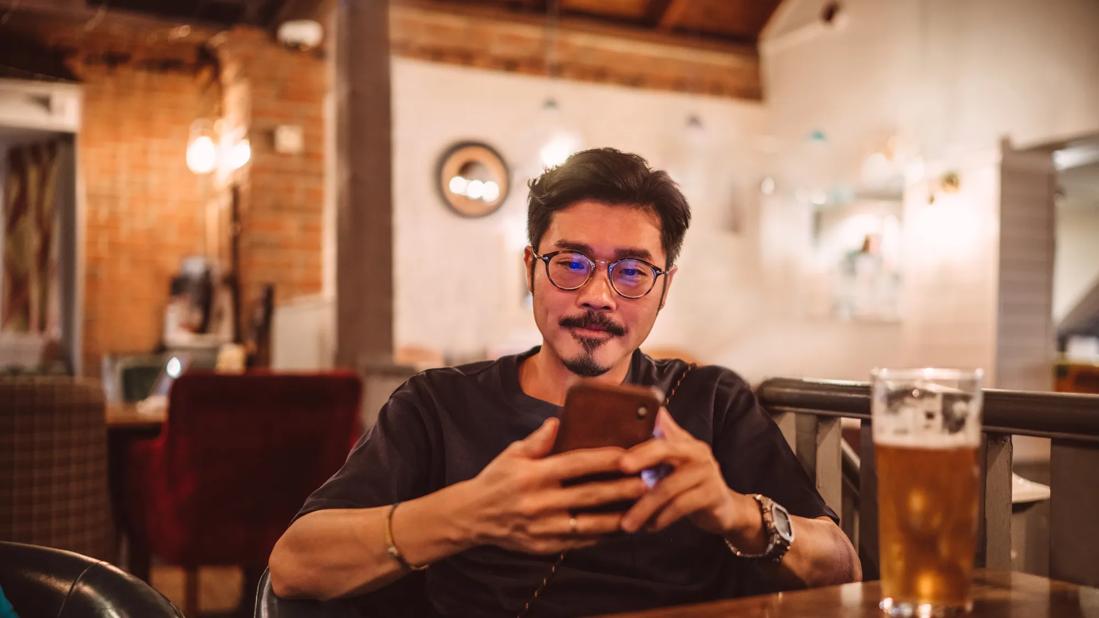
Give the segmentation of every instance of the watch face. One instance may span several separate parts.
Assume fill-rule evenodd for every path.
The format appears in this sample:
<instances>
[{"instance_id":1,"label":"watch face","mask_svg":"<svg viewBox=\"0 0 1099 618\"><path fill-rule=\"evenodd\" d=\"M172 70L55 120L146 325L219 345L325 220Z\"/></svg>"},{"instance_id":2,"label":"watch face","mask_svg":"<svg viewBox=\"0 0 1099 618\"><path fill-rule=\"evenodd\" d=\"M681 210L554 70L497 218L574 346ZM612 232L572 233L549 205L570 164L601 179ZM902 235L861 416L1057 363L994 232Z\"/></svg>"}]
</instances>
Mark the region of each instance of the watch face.
<instances>
[{"instance_id":1,"label":"watch face","mask_svg":"<svg viewBox=\"0 0 1099 618\"><path fill-rule=\"evenodd\" d=\"M782 506L775 505L772 510L774 526L776 530L782 538L790 539L792 536L792 525L788 514Z\"/></svg>"}]
</instances>

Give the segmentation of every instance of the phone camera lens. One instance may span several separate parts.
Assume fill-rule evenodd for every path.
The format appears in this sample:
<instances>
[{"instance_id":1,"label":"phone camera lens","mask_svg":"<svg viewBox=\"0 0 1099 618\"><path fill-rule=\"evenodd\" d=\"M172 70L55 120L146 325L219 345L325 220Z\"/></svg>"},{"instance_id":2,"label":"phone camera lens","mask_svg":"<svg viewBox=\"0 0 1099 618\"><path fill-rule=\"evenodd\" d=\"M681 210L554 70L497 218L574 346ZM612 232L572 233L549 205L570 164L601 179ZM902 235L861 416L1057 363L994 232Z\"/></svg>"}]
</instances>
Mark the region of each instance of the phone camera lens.
<instances>
[{"instance_id":1,"label":"phone camera lens","mask_svg":"<svg viewBox=\"0 0 1099 618\"><path fill-rule=\"evenodd\" d=\"M647 407L642 406L637 409L637 418L642 419L646 417L648 413Z\"/></svg>"}]
</instances>

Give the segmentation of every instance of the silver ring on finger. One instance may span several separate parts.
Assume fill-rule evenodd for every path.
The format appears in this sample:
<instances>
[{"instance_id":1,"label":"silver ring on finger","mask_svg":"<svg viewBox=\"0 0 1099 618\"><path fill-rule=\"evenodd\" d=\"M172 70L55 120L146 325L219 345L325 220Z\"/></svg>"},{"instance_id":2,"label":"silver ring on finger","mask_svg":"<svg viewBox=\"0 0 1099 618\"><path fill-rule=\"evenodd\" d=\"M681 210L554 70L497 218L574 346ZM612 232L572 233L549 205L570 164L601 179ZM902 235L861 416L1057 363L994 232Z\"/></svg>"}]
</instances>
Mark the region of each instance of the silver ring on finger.
<instances>
[{"instance_id":1,"label":"silver ring on finger","mask_svg":"<svg viewBox=\"0 0 1099 618\"><path fill-rule=\"evenodd\" d=\"M570 516L568 521L570 534L576 536L579 532L579 526L577 518L574 516Z\"/></svg>"}]
</instances>

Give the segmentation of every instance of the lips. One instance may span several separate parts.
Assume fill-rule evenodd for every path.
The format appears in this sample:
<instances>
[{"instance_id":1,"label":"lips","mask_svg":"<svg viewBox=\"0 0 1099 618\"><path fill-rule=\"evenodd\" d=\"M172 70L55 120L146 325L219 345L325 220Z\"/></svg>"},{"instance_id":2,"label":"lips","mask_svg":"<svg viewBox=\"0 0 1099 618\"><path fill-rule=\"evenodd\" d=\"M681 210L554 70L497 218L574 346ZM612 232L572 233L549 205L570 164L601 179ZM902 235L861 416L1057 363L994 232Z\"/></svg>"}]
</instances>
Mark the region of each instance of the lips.
<instances>
[{"instance_id":1,"label":"lips","mask_svg":"<svg viewBox=\"0 0 1099 618\"><path fill-rule=\"evenodd\" d=\"M579 336L588 337L608 337L613 336L608 330L597 327L574 327L569 330Z\"/></svg>"}]
</instances>

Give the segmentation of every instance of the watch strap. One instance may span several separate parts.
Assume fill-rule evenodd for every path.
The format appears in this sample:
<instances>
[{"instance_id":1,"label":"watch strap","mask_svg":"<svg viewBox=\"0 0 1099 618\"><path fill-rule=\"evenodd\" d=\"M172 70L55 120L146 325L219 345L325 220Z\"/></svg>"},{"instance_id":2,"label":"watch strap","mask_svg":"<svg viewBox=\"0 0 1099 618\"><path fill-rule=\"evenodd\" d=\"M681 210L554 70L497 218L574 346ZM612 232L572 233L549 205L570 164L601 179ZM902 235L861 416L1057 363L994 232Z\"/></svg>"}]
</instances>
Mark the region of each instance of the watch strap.
<instances>
[{"instance_id":1,"label":"watch strap","mask_svg":"<svg viewBox=\"0 0 1099 618\"><path fill-rule=\"evenodd\" d=\"M780 534L774 520L775 509L781 509L787 518L790 518L785 509L766 496L757 493L750 496L759 504L764 532L767 539L767 544L764 550L758 553L747 553L736 547L728 538L724 538L724 542L732 553L738 557L756 559L767 559L778 564L788 550L793 539L792 533L789 539Z\"/></svg>"}]
</instances>

